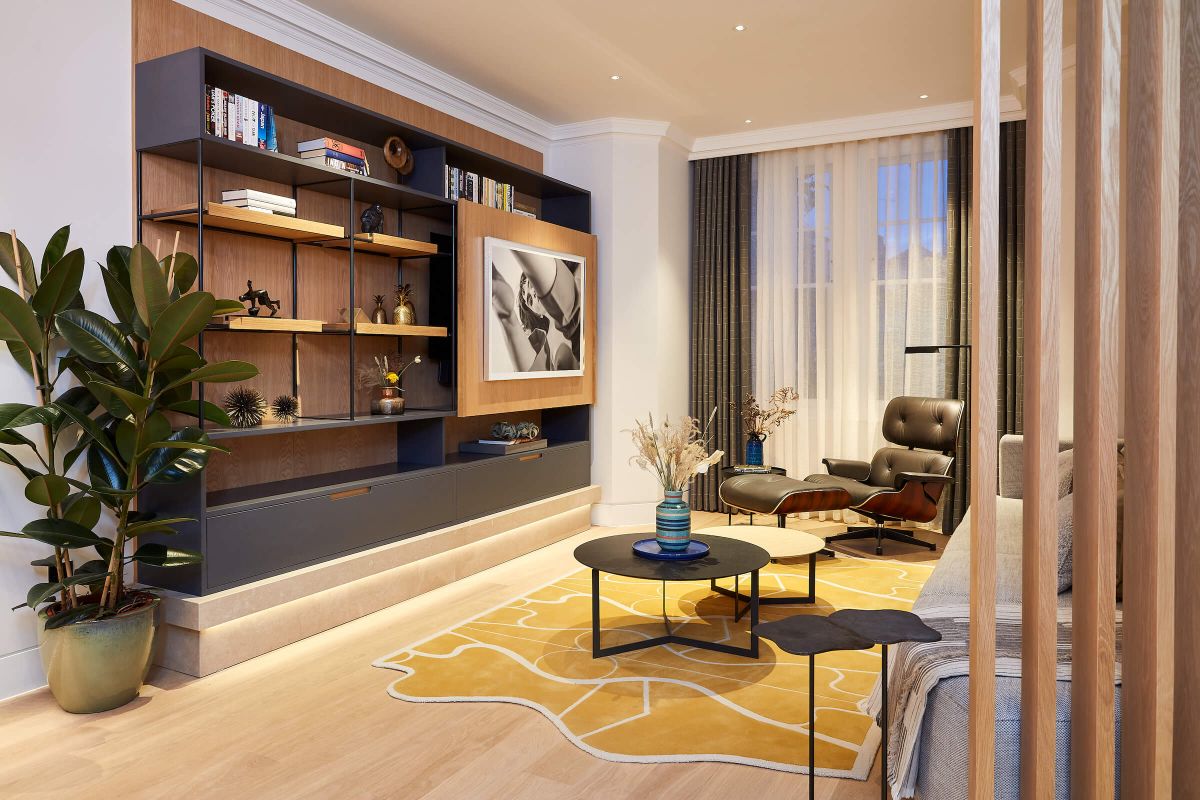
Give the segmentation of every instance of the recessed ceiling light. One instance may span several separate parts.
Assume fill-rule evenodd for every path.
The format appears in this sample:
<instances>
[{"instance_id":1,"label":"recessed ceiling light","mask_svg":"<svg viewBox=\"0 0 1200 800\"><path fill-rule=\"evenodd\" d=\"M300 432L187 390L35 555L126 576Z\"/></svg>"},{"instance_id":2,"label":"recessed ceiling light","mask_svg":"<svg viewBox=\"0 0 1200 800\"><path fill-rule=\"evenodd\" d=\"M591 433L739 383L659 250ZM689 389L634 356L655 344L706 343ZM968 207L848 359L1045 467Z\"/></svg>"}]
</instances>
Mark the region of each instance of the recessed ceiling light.
<instances>
[{"instance_id":1,"label":"recessed ceiling light","mask_svg":"<svg viewBox=\"0 0 1200 800\"><path fill-rule=\"evenodd\" d=\"M750 119L745 119L744 122L745 124L749 124L753 121Z\"/></svg>"},{"instance_id":2,"label":"recessed ceiling light","mask_svg":"<svg viewBox=\"0 0 1200 800\"><path fill-rule=\"evenodd\" d=\"M746 28L747 27L743 24L739 24L735 26L734 25L734 30L738 32L743 32Z\"/></svg>"},{"instance_id":3,"label":"recessed ceiling light","mask_svg":"<svg viewBox=\"0 0 1200 800\"><path fill-rule=\"evenodd\" d=\"M610 79L614 81L620 80L621 75L616 74L610 75Z\"/></svg>"},{"instance_id":4,"label":"recessed ceiling light","mask_svg":"<svg viewBox=\"0 0 1200 800\"><path fill-rule=\"evenodd\" d=\"M929 98L929 94L920 94L919 99L925 100Z\"/></svg>"}]
</instances>

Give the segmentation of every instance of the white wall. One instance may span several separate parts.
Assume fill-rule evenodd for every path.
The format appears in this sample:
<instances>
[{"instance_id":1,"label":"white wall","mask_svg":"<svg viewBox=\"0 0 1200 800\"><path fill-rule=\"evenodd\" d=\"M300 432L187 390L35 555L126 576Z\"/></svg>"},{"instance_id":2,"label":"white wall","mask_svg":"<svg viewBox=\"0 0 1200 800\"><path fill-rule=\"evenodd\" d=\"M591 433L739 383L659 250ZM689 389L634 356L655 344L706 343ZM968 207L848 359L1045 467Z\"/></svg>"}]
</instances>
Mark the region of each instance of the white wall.
<instances>
[{"instance_id":1,"label":"white wall","mask_svg":"<svg viewBox=\"0 0 1200 800\"><path fill-rule=\"evenodd\" d=\"M67 0L15 4L5 15L4 45L0 49L0 72L4 77L5 124L0 128L0 230L14 229L38 259L49 236L63 224L72 224L71 247L83 247L89 263L102 259L111 244L129 243L132 235L131 76L131 8L126 0L98 3ZM27 609L10 612L39 577L28 561L45 556L44 548L12 539L0 539L0 699L44 684L36 643L35 615ZM8 466L0 474L0 530L18 529L40 512L23 497L24 480ZM36 402L31 380L0 350L0 402ZM84 293L90 307L104 306L103 291L95 269L87 270Z\"/></svg>"},{"instance_id":2,"label":"white wall","mask_svg":"<svg viewBox=\"0 0 1200 800\"><path fill-rule=\"evenodd\" d=\"M662 494L653 477L628 463L633 451L628 431L636 418L680 416L687 413L688 379L688 182L687 151L662 136L638 133L603 133L555 143L546 155L546 173L592 190L593 230L599 237L597 377L597 400L593 414L593 481L602 487L602 500L594 509L593 520L602 525L646 524Z\"/></svg>"}]
</instances>

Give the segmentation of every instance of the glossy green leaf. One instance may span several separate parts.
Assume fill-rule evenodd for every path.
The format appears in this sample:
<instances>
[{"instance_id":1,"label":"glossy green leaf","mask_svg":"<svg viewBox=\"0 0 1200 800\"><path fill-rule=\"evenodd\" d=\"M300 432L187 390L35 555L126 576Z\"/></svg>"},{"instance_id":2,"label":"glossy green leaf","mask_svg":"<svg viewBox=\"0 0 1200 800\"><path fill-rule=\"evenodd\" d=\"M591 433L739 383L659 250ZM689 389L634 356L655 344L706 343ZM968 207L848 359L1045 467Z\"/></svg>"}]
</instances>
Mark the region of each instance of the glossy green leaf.
<instances>
[{"instance_id":1,"label":"glossy green leaf","mask_svg":"<svg viewBox=\"0 0 1200 800\"><path fill-rule=\"evenodd\" d=\"M24 490L25 496L30 502L47 507L55 506L62 502L70 493L70 484L61 476L50 474L39 475L28 482Z\"/></svg>"},{"instance_id":2,"label":"glossy green leaf","mask_svg":"<svg viewBox=\"0 0 1200 800\"><path fill-rule=\"evenodd\" d=\"M42 329L31 306L15 292L6 287L0 286L0 339L8 341L20 341L32 352L40 353L44 343ZM5 238L0 235L0 242Z\"/></svg>"},{"instance_id":3,"label":"glossy green leaf","mask_svg":"<svg viewBox=\"0 0 1200 800\"><path fill-rule=\"evenodd\" d=\"M123 420L116 427L113 438L116 445L119 457L126 463L133 461L137 452L137 444L136 439L137 433L134 423L128 420Z\"/></svg>"},{"instance_id":4,"label":"glossy green leaf","mask_svg":"<svg viewBox=\"0 0 1200 800\"><path fill-rule=\"evenodd\" d=\"M190 253L176 253L175 259L172 265L169 256L164 260L164 264L171 264L174 276L174 288L176 297L187 293L195 283L199 269L196 259Z\"/></svg>"},{"instance_id":5,"label":"glossy green leaf","mask_svg":"<svg viewBox=\"0 0 1200 800\"><path fill-rule=\"evenodd\" d=\"M98 386L101 391L96 393L99 399L104 392L116 397L136 415L144 411L153 403L150 399L110 382L94 380L87 384L88 388L94 392Z\"/></svg>"},{"instance_id":6,"label":"glossy green leaf","mask_svg":"<svg viewBox=\"0 0 1200 800\"><path fill-rule=\"evenodd\" d=\"M129 267L131 252L131 247L123 245L117 245L110 248L106 255L106 267L122 284L128 285L130 272Z\"/></svg>"},{"instance_id":7,"label":"glossy green leaf","mask_svg":"<svg viewBox=\"0 0 1200 800\"><path fill-rule=\"evenodd\" d=\"M208 401L201 401L193 399L170 404L166 408L171 411L180 413L197 418L202 418L217 425L226 426L231 426L231 422L226 412L218 406Z\"/></svg>"},{"instance_id":8,"label":"glossy green leaf","mask_svg":"<svg viewBox=\"0 0 1200 800\"><path fill-rule=\"evenodd\" d=\"M146 442L156 441L168 438L172 432L172 426L165 415L158 410L148 415L144 421L138 449L143 450L147 448Z\"/></svg>"},{"instance_id":9,"label":"glossy green leaf","mask_svg":"<svg viewBox=\"0 0 1200 800\"><path fill-rule=\"evenodd\" d=\"M36 312L46 319L69 308L73 300L78 296L83 274L85 261L83 249L76 249L61 258L45 273L40 285L29 301Z\"/></svg>"},{"instance_id":10,"label":"glossy green leaf","mask_svg":"<svg viewBox=\"0 0 1200 800\"><path fill-rule=\"evenodd\" d=\"M186 443L200 446L179 448L171 447L162 447L149 451L143 463L146 482L176 482L196 474L207 464L209 438L206 433L195 427L186 427L172 434L168 441L172 443Z\"/></svg>"},{"instance_id":11,"label":"glossy green leaf","mask_svg":"<svg viewBox=\"0 0 1200 800\"><path fill-rule=\"evenodd\" d=\"M24 404L9 403L0 405L0 429L18 429L30 425L38 424L53 425L57 420L61 412L54 406L31 406Z\"/></svg>"},{"instance_id":12,"label":"glossy green leaf","mask_svg":"<svg viewBox=\"0 0 1200 800\"><path fill-rule=\"evenodd\" d=\"M76 623L93 619L103 615L103 609L97 604L89 604L55 614L46 619L45 630L52 630Z\"/></svg>"},{"instance_id":13,"label":"glossy green leaf","mask_svg":"<svg viewBox=\"0 0 1200 800\"><path fill-rule=\"evenodd\" d=\"M96 398L85 386L73 386L61 394L58 399L54 401L54 406L61 412L63 407L71 407L81 414L87 415L93 412L99 404ZM60 431L74 423L74 418L64 413L59 413L55 423L55 432Z\"/></svg>"},{"instance_id":14,"label":"glossy green leaf","mask_svg":"<svg viewBox=\"0 0 1200 800\"><path fill-rule=\"evenodd\" d=\"M95 491L108 493L117 492L123 492L127 478L121 464L107 449L94 442L87 450L87 462L92 486Z\"/></svg>"},{"instance_id":15,"label":"glossy green leaf","mask_svg":"<svg viewBox=\"0 0 1200 800\"><path fill-rule=\"evenodd\" d=\"M89 361L103 364L118 363L134 371L139 369L137 354L126 338L113 323L96 313L85 310L70 309L59 314L56 321L58 331L81 357Z\"/></svg>"},{"instance_id":16,"label":"glossy green leaf","mask_svg":"<svg viewBox=\"0 0 1200 800\"><path fill-rule=\"evenodd\" d=\"M177 517L143 520L126 526L126 532L127 536L135 536L168 531L174 532L171 526L195 521L195 518Z\"/></svg>"},{"instance_id":17,"label":"glossy green leaf","mask_svg":"<svg viewBox=\"0 0 1200 800\"><path fill-rule=\"evenodd\" d=\"M115 455L116 451L105 432L97 421L92 418L75 405L56 403L56 407L66 416L70 418L84 430L85 439L94 441L111 455Z\"/></svg>"},{"instance_id":18,"label":"glossy green leaf","mask_svg":"<svg viewBox=\"0 0 1200 800\"><path fill-rule=\"evenodd\" d=\"M86 437L81 437L80 441L65 454L63 458L63 470L67 471L71 470L80 455L85 452L90 443L90 438Z\"/></svg>"},{"instance_id":19,"label":"glossy green leaf","mask_svg":"<svg viewBox=\"0 0 1200 800\"><path fill-rule=\"evenodd\" d=\"M39 474L37 471L27 466L6 450L0 449L0 463L4 463L14 467L28 480Z\"/></svg>"},{"instance_id":20,"label":"glossy green leaf","mask_svg":"<svg viewBox=\"0 0 1200 800\"><path fill-rule=\"evenodd\" d=\"M123 401L107 388L108 382L103 378L95 373L88 372L84 379L84 383L97 399L100 404L114 419L126 419L131 417L133 413Z\"/></svg>"},{"instance_id":21,"label":"glossy green leaf","mask_svg":"<svg viewBox=\"0 0 1200 800\"><path fill-rule=\"evenodd\" d=\"M63 591L64 587L62 583L58 582L49 583L49 582L35 584L28 592L26 600L26 606L36 609L39 606L49 601L54 599L57 594Z\"/></svg>"},{"instance_id":22,"label":"glossy green leaf","mask_svg":"<svg viewBox=\"0 0 1200 800\"><path fill-rule=\"evenodd\" d=\"M251 379L259 374L258 368L248 362L232 360L220 362L210 363L169 383L168 388L196 382L239 382Z\"/></svg>"},{"instance_id":23,"label":"glossy green leaf","mask_svg":"<svg viewBox=\"0 0 1200 800\"><path fill-rule=\"evenodd\" d=\"M162 441L157 441L144 445L142 453L143 456L153 450L162 448L184 450L195 450L199 451L228 453L229 449L216 444L185 441L176 441L164 440Z\"/></svg>"},{"instance_id":24,"label":"glossy green leaf","mask_svg":"<svg viewBox=\"0 0 1200 800\"><path fill-rule=\"evenodd\" d=\"M236 314L245 312L246 308L242 302L231 299L217 299L215 304L214 315Z\"/></svg>"},{"instance_id":25,"label":"glossy green leaf","mask_svg":"<svg viewBox=\"0 0 1200 800\"><path fill-rule=\"evenodd\" d=\"M133 298L128 289L112 271L102 268L101 273L108 299L118 318L122 323L131 324L137 315L137 311Z\"/></svg>"},{"instance_id":26,"label":"glossy green leaf","mask_svg":"<svg viewBox=\"0 0 1200 800\"><path fill-rule=\"evenodd\" d=\"M77 493L68 497L63 506L63 517L88 529L93 529L98 524L101 513L101 505L96 498L84 493Z\"/></svg>"},{"instance_id":27,"label":"glossy green leaf","mask_svg":"<svg viewBox=\"0 0 1200 800\"><path fill-rule=\"evenodd\" d=\"M160 567L175 567L201 563L202 559L201 553L193 551L175 548L170 548L158 543L148 543L140 546L132 556L132 560L145 564Z\"/></svg>"},{"instance_id":28,"label":"glossy green leaf","mask_svg":"<svg viewBox=\"0 0 1200 800\"><path fill-rule=\"evenodd\" d=\"M24 372L31 377L35 377L34 367L32 355L30 351L22 341L16 340L7 340L5 344L11 355Z\"/></svg>"},{"instance_id":29,"label":"glossy green leaf","mask_svg":"<svg viewBox=\"0 0 1200 800\"><path fill-rule=\"evenodd\" d=\"M12 240L6 229L0 236L0 264L15 286L20 284L17 278L16 262L13 256ZM24 285L27 291L33 291L37 286L36 263L23 242L18 239L18 244L22 269Z\"/></svg>"},{"instance_id":30,"label":"glossy green leaf","mask_svg":"<svg viewBox=\"0 0 1200 800\"><path fill-rule=\"evenodd\" d=\"M159 317L169 302L166 278L158 262L151 251L142 244L137 244L131 249L129 262L130 280L130 288L139 317L148 329L152 330Z\"/></svg>"},{"instance_id":31,"label":"glossy green leaf","mask_svg":"<svg viewBox=\"0 0 1200 800\"><path fill-rule=\"evenodd\" d=\"M50 569L57 569L57 563L54 556L48 556L43 558L34 560L30 562L31 566Z\"/></svg>"},{"instance_id":32,"label":"glossy green leaf","mask_svg":"<svg viewBox=\"0 0 1200 800\"><path fill-rule=\"evenodd\" d=\"M75 522L63 519L52 519L46 518L32 521L22 528L22 532L31 538L52 546L71 549L76 548L93 546L102 540L93 531Z\"/></svg>"},{"instance_id":33,"label":"glossy green leaf","mask_svg":"<svg viewBox=\"0 0 1200 800\"><path fill-rule=\"evenodd\" d=\"M165 308L154 325L148 349L149 357L156 361L161 359L178 345L194 337L211 321L215 304L213 296L206 292L196 292L182 297Z\"/></svg>"},{"instance_id":34,"label":"glossy green leaf","mask_svg":"<svg viewBox=\"0 0 1200 800\"><path fill-rule=\"evenodd\" d=\"M70 225L62 227L52 235L44 250L41 265L41 274L43 278L51 268L62 258L69 240L70 232Z\"/></svg>"},{"instance_id":35,"label":"glossy green leaf","mask_svg":"<svg viewBox=\"0 0 1200 800\"><path fill-rule=\"evenodd\" d=\"M170 373L179 372L190 372L204 365L205 361L196 351L185 345L179 345L163 360L159 363L157 373L164 375L170 375L168 382L178 376Z\"/></svg>"}]
</instances>

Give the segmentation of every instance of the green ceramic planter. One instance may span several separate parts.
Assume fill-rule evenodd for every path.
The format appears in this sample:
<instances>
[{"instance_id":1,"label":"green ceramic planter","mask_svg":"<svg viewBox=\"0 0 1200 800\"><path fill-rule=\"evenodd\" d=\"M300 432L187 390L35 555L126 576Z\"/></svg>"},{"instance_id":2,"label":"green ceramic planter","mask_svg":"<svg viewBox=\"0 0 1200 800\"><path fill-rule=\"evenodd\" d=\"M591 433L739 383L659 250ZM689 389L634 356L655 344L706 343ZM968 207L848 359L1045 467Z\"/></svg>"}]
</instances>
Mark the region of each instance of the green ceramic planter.
<instances>
[{"instance_id":1,"label":"green ceramic planter","mask_svg":"<svg viewBox=\"0 0 1200 800\"><path fill-rule=\"evenodd\" d=\"M97 713L122 706L137 697L150 665L156 628L156 610L160 601L155 597L149 604L132 612L101 620L67 625L57 629L45 630L45 613L40 613L39 638L40 654L51 692L60 706L70 713Z\"/></svg>"}]
</instances>

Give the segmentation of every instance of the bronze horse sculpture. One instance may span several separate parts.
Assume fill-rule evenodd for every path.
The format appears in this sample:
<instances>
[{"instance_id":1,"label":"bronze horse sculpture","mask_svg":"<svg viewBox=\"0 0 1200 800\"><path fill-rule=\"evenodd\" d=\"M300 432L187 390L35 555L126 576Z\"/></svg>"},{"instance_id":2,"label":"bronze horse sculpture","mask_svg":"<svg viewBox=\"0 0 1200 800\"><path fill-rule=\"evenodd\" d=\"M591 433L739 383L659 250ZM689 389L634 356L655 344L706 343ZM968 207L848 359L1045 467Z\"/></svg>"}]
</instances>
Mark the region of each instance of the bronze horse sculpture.
<instances>
[{"instance_id":1,"label":"bronze horse sculpture","mask_svg":"<svg viewBox=\"0 0 1200 800\"><path fill-rule=\"evenodd\" d=\"M269 308L271 312L270 316L275 318L280 308L280 302L271 299L267 290L254 290L251 280L247 280L247 292L237 299L242 302L248 302L252 305L246 311L251 316L257 317L262 308Z\"/></svg>"}]
</instances>

